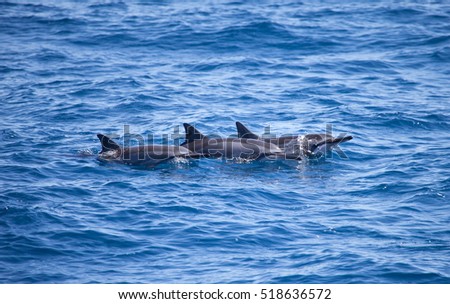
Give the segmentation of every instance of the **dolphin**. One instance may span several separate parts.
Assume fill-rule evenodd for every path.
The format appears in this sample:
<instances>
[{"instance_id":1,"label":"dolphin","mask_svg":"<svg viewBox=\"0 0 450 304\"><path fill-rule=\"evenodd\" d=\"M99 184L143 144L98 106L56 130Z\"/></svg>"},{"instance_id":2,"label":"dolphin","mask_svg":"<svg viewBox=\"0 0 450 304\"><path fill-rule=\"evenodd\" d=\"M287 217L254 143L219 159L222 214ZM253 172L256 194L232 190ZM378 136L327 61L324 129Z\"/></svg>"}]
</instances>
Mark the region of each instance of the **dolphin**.
<instances>
[{"instance_id":1,"label":"dolphin","mask_svg":"<svg viewBox=\"0 0 450 304\"><path fill-rule=\"evenodd\" d=\"M266 157L274 157L282 154L282 150L277 146L271 143L259 139L247 138L210 138L204 135L193 126L184 122L184 126L186 133L186 141L180 145L194 152L201 154L206 157L234 159L245 159L254 160Z\"/></svg>"},{"instance_id":2,"label":"dolphin","mask_svg":"<svg viewBox=\"0 0 450 304\"><path fill-rule=\"evenodd\" d=\"M284 146L293 140L298 138L298 136L283 136L276 138L262 138L252 132L240 122L236 122L236 125L238 133L238 137L241 138L245 138L260 139L271 143L276 145L282 149L284 148Z\"/></svg>"},{"instance_id":3,"label":"dolphin","mask_svg":"<svg viewBox=\"0 0 450 304\"><path fill-rule=\"evenodd\" d=\"M189 149L180 146L160 145L135 146L133 147L122 147L107 136L102 134L96 134L102 145L102 149L99 155L99 160L126 164L130 165L145 166L151 167L163 162L177 157L190 158L197 158L201 156L196 153L192 153Z\"/></svg>"},{"instance_id":4,"label":"dolphin","mask_svg":"<svg viewBox=\"0 0 450 304\"><path fill-rule=\"evenodd\" d=\"M239 138L245 138L260 139L276 145L282 149L285 154L290 156L291 159L293 155L298 155L299 160L303 157L312 158L320 158L339 144L353 139L352 136L337 137L335 138L328 134L309 134L293 136L291 135L274 138L262 138L252 132L240 122L236 122L237 129Z\"/></svg>"}]
</instances>

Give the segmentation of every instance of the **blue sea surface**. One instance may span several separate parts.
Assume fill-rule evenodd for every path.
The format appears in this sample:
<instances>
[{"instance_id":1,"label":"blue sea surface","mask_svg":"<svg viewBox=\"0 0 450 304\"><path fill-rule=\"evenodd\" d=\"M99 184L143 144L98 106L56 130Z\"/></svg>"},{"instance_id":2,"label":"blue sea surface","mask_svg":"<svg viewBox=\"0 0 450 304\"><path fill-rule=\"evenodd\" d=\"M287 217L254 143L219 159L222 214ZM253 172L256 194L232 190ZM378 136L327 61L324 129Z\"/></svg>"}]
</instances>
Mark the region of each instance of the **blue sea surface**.
<instances>
[{"instance_id":1,"label":"blue sea surface","mask_svg":"<svg viewBox=\"0 0 450 304\"><path fill-rule=\"evenodd\" d=\"M399 1L106 1L85 0L81 1L1 1L0 9L0 283L450 283L450 2L444 1L403 2ZM158 143L180 144L184 122L195 124L203 133L221 136L236 136L235 121L241 121L256 133L287 134L323 133L331 125L334 135L349 134L355 139L340 146L346 157L337 152L319 161L265 161L241 162L215 159L173 160L152 169L116 164L104 164L95 157L101 148L96 133L115 134L119 142L137 133Z\"/></svg>"}]
</instances>

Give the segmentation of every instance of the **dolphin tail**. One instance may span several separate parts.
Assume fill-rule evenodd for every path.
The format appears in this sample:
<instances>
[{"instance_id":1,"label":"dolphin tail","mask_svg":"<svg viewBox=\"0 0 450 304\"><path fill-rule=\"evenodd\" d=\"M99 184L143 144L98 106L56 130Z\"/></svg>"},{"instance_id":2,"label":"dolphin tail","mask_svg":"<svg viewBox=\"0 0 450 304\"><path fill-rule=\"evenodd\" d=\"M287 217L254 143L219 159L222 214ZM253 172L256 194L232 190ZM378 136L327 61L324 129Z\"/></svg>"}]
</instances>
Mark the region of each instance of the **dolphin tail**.
<instances>
[{"instance_id":1,"label":"dolphin tail","mask_svg":"<svg viewBox=\"0 0 450 304\"><path fill-rule=\"evenodd\" d=\"M200 132L193 126L187 123L184 123L183 125L185 129L185 142L184 142L180 145L183 146L196 140L201 140L207 137Z\"/></svg>"},{"instance_id":2,"label":"dolphin tail","mask_svg":"<svg viewBox=\"0 0 450 304\"><path fill-rule=\"evenodd\" d=\"M259 139L259 137L255 134L253 133L241 123L240 122L236 122L236 125L238 133L238 137L241 138Z\"/></svg>"},{"instance_id":3,"label":"dolphin tail","mask_svg":"<svg viewBox=\"0 0 450 304\"><path fill-rule=\"evenodd\" d=\"M101 142L102 146L102 149L100 153L102 153L113 150L119 150L121 149L120 146L107 136L106 136L102 134L97 134L97 136Z\"/></svg>"}]
</instances>

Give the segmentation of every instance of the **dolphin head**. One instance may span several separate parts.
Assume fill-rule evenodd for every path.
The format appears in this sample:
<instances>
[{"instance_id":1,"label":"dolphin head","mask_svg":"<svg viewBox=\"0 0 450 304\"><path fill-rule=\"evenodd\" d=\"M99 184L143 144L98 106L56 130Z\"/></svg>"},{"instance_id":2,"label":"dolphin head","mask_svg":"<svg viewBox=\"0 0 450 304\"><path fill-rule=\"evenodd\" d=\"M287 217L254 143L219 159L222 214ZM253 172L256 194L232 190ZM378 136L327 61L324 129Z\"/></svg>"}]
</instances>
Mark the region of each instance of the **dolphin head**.
<instances>
[{"instance_id":1,"label":"dolphin head","mask_svg":"<svg viewBox=\"0 0 450 304\"><path fill-rule=\"evenodd\" d=\"M305 136L304 145L304 149L308 157L313 158L319 158L324 156L331 151L340 144L348 141L354 138L351 136L337 137L335 138L329 135L325 134L310 134Z\"/></svg>"}]
</instances>

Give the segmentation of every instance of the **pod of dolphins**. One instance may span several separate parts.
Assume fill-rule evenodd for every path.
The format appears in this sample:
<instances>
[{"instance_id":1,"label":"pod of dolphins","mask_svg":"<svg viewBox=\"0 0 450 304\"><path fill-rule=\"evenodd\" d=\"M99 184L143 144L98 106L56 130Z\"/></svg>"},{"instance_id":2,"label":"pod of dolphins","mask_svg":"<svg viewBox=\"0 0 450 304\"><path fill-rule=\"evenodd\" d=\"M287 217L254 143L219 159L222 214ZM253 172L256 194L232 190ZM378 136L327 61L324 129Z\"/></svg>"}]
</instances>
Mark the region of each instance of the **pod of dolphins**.
<instances>
[{"instance_id":1,"label":"pod of dolphins","mask_svg":"<svg viewBox=\"0 0 450 304\"><path fill-rule=\"evenodd\" d=\"M202 134L192 125L184 123L185 133L185 140L180 146L168 145L150 145L144 146L122 147L103 134L97 134L102 145L102 149L99 154L99 160L126 164L131 165L152 167L158 164L177 157L192 159L205 157L212 158L240 159L247 160L274 159L304 160L310 158L320 158L339 144L351 140L352 136L337 137L335 138L327 134L311 134L292 136L283 136L276 138L262 138L253 133L240 122L236 122L238 138L211 138Z\"/></svg>"}]
</instances>

